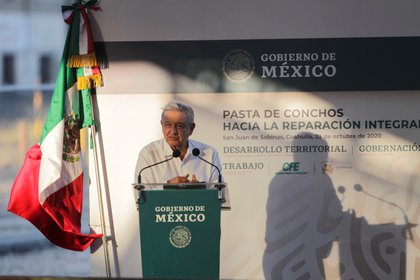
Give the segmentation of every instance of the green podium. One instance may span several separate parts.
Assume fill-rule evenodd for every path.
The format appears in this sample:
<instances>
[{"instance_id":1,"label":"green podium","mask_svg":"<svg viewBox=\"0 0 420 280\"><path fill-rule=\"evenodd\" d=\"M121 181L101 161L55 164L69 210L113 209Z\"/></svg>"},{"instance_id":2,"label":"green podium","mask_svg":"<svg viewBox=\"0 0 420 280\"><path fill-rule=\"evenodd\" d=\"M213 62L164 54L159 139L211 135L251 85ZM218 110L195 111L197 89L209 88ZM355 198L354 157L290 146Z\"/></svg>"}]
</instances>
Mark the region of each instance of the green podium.
<instances>
[{"instance_id":1,"label":"green podium","mask_svg":"<svg viewBox=\"0 0 420 280\"><path fill-rule=\"evenodd\" d=\"M217 189L200 189L190 188L184 185L176 187L172 184L169 189L157 190L150 190L146 188L138 191L138 198L137 203L139 212L141 251L143 278L192 279L219 279L220 263L220 219L221 203L219 199Z\"/></svg>"}]
</instances>

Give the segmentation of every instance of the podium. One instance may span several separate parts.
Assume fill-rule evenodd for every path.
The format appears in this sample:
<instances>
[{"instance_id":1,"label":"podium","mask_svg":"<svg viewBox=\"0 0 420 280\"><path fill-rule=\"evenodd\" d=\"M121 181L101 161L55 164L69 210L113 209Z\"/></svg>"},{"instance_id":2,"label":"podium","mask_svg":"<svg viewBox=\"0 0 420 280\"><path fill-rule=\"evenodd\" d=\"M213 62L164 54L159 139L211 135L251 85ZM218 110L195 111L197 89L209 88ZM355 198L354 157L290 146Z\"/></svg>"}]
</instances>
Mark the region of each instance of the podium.
<instances>
[{"instance_id":1,"label":"podium","mask_svg":"<svg viewBox=\"0 0 420 280\"><path fill-rule=\"evenodd\" d=\"M197 184L178 184L174 185L158 184L133 184L136 190L139 215L141 250L141 258L143 278L176 279L219 279L220 263L220 215L221 209L220 188L215 188L210 184L201 183Z\"/></svg>"}]
</instances>

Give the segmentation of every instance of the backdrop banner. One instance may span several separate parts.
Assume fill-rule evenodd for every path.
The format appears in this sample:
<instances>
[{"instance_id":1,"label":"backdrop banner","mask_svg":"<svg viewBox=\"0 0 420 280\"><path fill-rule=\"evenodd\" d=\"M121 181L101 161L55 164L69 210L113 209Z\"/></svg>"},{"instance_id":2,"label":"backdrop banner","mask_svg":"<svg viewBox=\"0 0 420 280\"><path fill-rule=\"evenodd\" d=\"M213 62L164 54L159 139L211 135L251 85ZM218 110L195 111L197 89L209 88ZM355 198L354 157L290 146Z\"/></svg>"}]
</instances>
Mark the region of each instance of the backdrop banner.
<instances>
[{"instance_id":1,"label":"backdrop banner","mask_svg":"<svg viewBox=\"0 0 420 280\"><path fill-rule=\"evenodd\" d=\"M104 87L99 89L94 99L101 130L101 184L107 194L108 225L115 240L112 244L113 276L138 277L142 272L139 264L141 260L137 210L131 187L136 178L134 170L139 150L151 141L162 138L160 123L161 107L173 100L190 104L195 111L196 128L191 138L208 143L219 151L224 179L228 182L231 210L221 212L220 278L225 279L345 279L420 279L420 200L420 144L420 81L417 69L420 64L420 36L396 37L279 39L207 40L103 41L95 44L107 69L103 67ZM100 250L93 250L92 269L94 275L103 275L103 257ZM95 190L91 188L91 226L99 232Z\"/></svg>"},{"instance_id":2,"label":"backdrop banner","mask_svg":"<svg viewBox=\"0 0 420 280\"><path fill-rule=\"evenodd\" d=\"M137 71L130 71L125 74L123 79L115 79L115 75L105 77L106 84L105 93L169 93L246 92L289 91L293 90L308 91L411 90L419 89L420 84L416 71L420 62L420 37L390 37L386 38L354 38L243 40L181 41L139 42L98 42L96 48L104 61L111 59L113 67L122 65L125 61L130 67L135 67L137 61ZM157 72L158 68L170 75L172 83L163 88L161 84L152 84L150 79L139 79L139 74L155 77L162 73ZM154 66L154 72L139 72L141 66ZM113 74L121 69L108 69ZM187 84L188 80L194 81L194 86ZM129 87L126 82L134 85Z\"/></svg>"}]
</instances>

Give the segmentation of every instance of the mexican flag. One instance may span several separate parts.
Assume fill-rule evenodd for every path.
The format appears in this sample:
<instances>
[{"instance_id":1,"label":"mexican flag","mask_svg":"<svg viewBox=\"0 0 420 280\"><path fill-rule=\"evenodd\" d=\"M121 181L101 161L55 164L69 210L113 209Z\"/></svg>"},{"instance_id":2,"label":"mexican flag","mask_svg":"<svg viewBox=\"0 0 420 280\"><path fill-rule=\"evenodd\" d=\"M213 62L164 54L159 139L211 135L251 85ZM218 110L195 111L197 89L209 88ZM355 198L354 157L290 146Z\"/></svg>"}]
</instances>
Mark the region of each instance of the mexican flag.
<instances>
[{"instance_id":1,"label":"mexican flag","mask_svg":"<svg viewBox=\"0 0 420 280\"><path fill-rule=\"evenodd\" d=\"M96 1L89 1L87 5L79 1L72 6L63 8L66 20L70 25L54 90L49 110L39 144L32 146L27 153L23 166L14 182L9 202L8 210L28 220L35 226L55 245L72 250L83 251L96 239L101 237L101 234L85 234L81 232L81 221L83 198L83 170L80 137L80 129L92 125L90 94L91 88L101 84L101 76L95 57L89 23L87 19L86 11L95 7Z\"/></svg>"}]
</instances>

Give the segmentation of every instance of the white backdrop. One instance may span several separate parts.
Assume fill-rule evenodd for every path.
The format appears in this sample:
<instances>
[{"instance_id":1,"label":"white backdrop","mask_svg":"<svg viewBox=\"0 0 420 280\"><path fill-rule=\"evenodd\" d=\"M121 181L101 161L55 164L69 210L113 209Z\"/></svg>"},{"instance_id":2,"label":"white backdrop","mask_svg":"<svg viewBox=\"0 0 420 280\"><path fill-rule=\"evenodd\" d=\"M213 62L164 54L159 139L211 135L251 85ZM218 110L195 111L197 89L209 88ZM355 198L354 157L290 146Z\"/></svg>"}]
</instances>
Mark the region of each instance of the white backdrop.
<instances>
[{"instance_id":1,"label":"white backdrop","mask_svg":"<svg viewBox=\"0 0 420 280\"><path fill-rule=\"evenodd\" d=\"M416 146L420 136L417 127L403 128L395 126L405 120L417 122L417 109L420 105L419 91L291 92L204 93L200 92L172 93L174 80L173 73L158 65L143 61L109 61L109 67L103 70L104 86L98 90L96 107L100 134L97 140L101 148L99 173L106 209L107 231L110 236L109 249L113 277L139 277L141 273L138 216L132 192L133 174L138 152L145 144L161 137L159 122L161 107L168 101L174 99L188 103L195 109L197 126L192 138L209 143L218 149L223 163L224 176L229 185L232 209L222 213L221 279L258 279L269 278L263 269L272 270L269 253L264 260L267 233L269 240L274 232L270 223L273 212L269 193L278 172L283 172L285 177L301 176L284 169L285 164L298 162L302 176L329 176L341 209L327 210L348 217L353 213L365 222L360 231L369 230L369 226L391 224L397 229L405 224L404 213L412 223L419 223L419 174L420 163ZM95 41L132 41L313 38L419 36L419 18L415 13L420 4L412 1L375 1L368 4L362 1L339 3L335 1L307 1L303 2L277 1L214 1L208 2L186 1L118 1L102 1L102 11L92 14ZM330 167L327 174L321 173L326 159L319 160L319 152L306 152L303 158L295 159L293 139L301 132L319 134L331 149L327 161ZM406 279L417 279L420 275L417 264L420 259L418 228L413 228L414 238L405 242L406 248L396 248L406 254ZM339 279L339 261L345 260L341 242L332 240L332 251L323 263L328 279ZM100 232L94 166L90 160L90 223L93 230ZM92 247L92 276L105 276L103 248ZM391 120L395 125L375 129L366 127L366 121ZM386 276L376 265L374 253L364 252L368 264L377 275ZM360 123L360 127L326 127L325 123L342 123L346 121ZM322 146L320 139L304 139L298 146ZM191 90L201 82L177 76ZM353 185L361 185L364 190L380 199L353 190ZM234 121L246 128L250 125L255 129L239 130L232 128ZM315 198L296 203L312 206L319 202ZM351 228L344 217L341 228L348 233ZM238 118L234 117L241 109L252 113ZM252 147L253 153L236 153L242 148ZM323 122L323 129L310 127L316 122ZM310 117L301 116L307 110L316 112ZM289 128L296 122L300 122L301 128ZM352 271L354 264L347 264L348 271ZM398 151L384 151L398 146ZM335 112L326 116L318 112ZM274 139L267 139L266 135L275 135ZM290 246L301 244L295 240ZM396 205L388 204L382 200L390 201ZM344 195L338 191L344 189Z\"/></svg>"}]
</instances>

